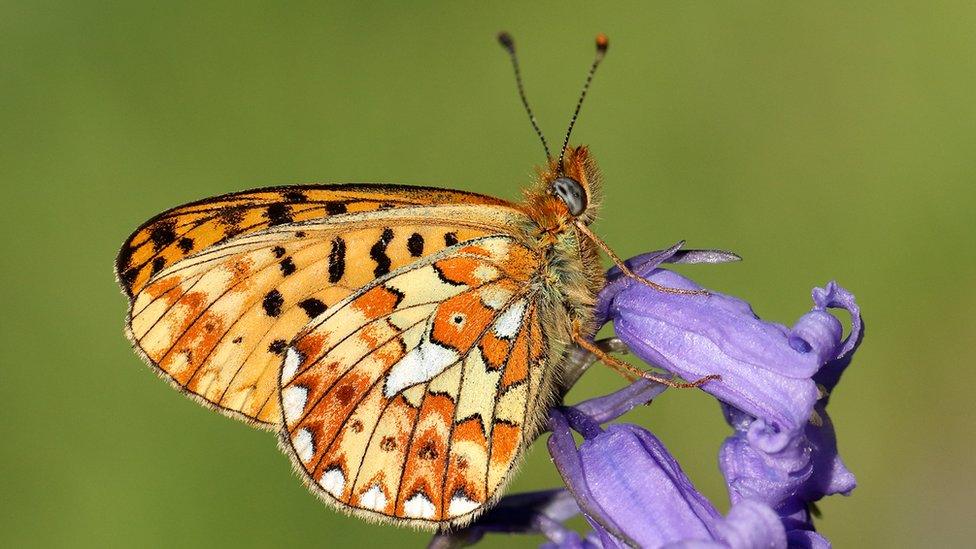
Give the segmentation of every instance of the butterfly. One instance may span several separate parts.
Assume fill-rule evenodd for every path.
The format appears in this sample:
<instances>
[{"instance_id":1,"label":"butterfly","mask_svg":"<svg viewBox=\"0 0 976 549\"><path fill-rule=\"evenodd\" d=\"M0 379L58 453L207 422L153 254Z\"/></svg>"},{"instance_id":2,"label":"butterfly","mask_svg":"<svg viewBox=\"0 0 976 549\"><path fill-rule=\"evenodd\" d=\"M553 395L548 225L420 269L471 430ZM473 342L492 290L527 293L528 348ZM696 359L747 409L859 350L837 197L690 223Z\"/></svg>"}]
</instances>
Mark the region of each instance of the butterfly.
<instances>
[{"instance_id":1,"label":"butterfly","mask_svg":"<svg viewBox=\"0 0 976 549\"><path fill-rule=\"evenodd\" d=\"M599 201L599 172L586 146L568 147L572 121L558 159L553 159L525 99L511 36L498 37L510 53L522 102L550 158L520 204L458 190L375 184L290 186L259 189L214 197L173 208L147 221L126 240L117 258L116 275L130 303L126 332L138 353L175 388L211 409L279 433L280 444L312 491L339 508L363 517L426 528L456 527L468 523L500 497L523 452L542 427L545 412L560 397L560 361L572 341L585 341L594 332L592 306L604 279L597 248L603 244L586 227L596 217ZM580 103L608 44L602 34Z\"/></svg>"}]
</instances>

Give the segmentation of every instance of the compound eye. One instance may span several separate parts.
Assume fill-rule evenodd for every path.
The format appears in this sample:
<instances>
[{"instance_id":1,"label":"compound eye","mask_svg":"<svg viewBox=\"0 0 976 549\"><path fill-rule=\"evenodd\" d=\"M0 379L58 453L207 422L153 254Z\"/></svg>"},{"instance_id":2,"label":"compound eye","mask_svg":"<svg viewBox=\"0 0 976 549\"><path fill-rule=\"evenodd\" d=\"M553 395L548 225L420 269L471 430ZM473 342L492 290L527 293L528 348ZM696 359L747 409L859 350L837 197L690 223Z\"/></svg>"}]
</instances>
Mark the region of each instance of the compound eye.
<instances>
[{"instance_id":1,"label":"compound eye","mask_svg":"<svg viewBox=\"0 0 976 549\"><path fill-rule=\"evenodd\" d=\"M570 214L575 217L582 215L585 211L587 207L587 201L585 191L579 182L568 177L559 177L552 182L551 187L552 193L565 203Z\"/></svg>"}]
</instances>

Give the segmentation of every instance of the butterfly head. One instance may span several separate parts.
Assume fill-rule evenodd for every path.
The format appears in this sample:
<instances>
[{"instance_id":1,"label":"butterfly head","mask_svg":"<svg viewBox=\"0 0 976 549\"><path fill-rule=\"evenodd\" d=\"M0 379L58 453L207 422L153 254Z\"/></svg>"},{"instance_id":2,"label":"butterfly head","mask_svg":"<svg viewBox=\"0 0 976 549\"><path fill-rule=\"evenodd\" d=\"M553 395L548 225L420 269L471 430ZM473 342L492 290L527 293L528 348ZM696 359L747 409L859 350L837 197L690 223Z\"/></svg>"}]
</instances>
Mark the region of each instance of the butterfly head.
<instances>
[{"instance_id":1,"label":"butterfly head","mask_svg":"<svg viewBox=\"0 0 976 549\"><path fill-rule=\"evenodd\" d=\"M595 72L606 54L609 42L606 36L601 33L596 38L596 54L582 89L557 159L551 153L548 142L540 129L526 97L521 77L514 39L506 31L498 34L498 41L510 55L520 98L531 123L543 146L549 164L539 174L541 184L528 192L528 209L531 216L548 232L559 232L565 230L567 222L587 224L593 220L596 200L597 172L585 146L569 147L569 139Z\"/></svg>"},{"instance_id":2,"label":"butterfly head","mask_svg":"<svg viewBox=\"0 0 976 549\"><path fill-rule=\"evenodd\" d=\"M598 202L598 188L599 176L595 163L590 156L588 150L585 146L568 148L561 167L553 165L549 171L543 177L546 187L546 192L557 200L560 204L554 206L558 212L587 223L593 220L593 212L590 207L595 207Z\"/></svg>"},{"instance_id":3,"label":"butterfly head","mask_svg":"<svg viewBox=\"0 0 976 549\"><path fill-rule=\"evenodd\" d=\"M554 160L539 171L537 183L527 191L526 196L529 213L540 226L556 231L560 230L578 221L588 224L594 219L600 201L599 186L599 175L595 164L585 146L568 147L561 169Z\"/></svg>"},{"instance_id":4,"label":"butterfly head","mask_svg":"<svg viewBox=\"0 0 976 549\"><path fill-rule=\"evenodd\" d=\"M587 205L586 193L581 183L569 177L562 176L553 181L550 187L552 194L561 200L565 204L570 215L577 217L581 215L585 212Z\"/></svg>"}]
</instances>

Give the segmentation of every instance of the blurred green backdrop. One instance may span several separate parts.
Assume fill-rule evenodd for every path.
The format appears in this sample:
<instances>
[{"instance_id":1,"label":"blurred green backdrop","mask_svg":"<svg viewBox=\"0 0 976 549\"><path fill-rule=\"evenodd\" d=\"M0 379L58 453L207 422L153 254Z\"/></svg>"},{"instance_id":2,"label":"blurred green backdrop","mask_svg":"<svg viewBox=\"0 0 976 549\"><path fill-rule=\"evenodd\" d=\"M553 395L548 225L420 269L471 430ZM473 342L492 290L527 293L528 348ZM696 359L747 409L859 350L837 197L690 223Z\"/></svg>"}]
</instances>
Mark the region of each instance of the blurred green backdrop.
<instances>
[{"instance_id":1,"label":"blurred green backdrop","mask_svg":"<svg viewBox=\"0 0 976 549\"><path fill-rule=\"evenodd\" d=\"M542 153L518 103L507 59L493 38L504 27L518 40L529 94L549 138L559 143L600 30L611 36L611 50L585 106L574 141L589 143L605 175L607 199L597 230L624 257L687 238L689 245L730 248L745 257L743 264L683 269L709 287L747 298L765 318L789 323L809 308L809 288L835 278L856 293L868 319L868 338L831 403L842 454L861 484L852 497L826 499L820 529L840 547L949 546L971 543L976 531L970 503L974 488L973 358L976 267L973 233L976 115L976 7L971 3L675 3L419 4L347 5L255 3L0 2L0 179L4 189L0 395L3 399L0 546L343 546L420 546L428 535L360 522L329 510L301 487L270 434L212 413L177 394L142 365L121 335L125 303L111 275L116 248L136 225L159 211L187 201L254 186L309 181L389 181L457 187L515 199ZM673 392L628 418L651 428L670 446L695 482L724 510L727 506L715 454L727 430L713 401L697 391ZM552 486L559 482L543 448L534 449L513 490ZM620 388L623 381L599 368L585 377L573 398ZM484 546L532 545L539 540L494 538Z\"/></svg>"}]
</instances>

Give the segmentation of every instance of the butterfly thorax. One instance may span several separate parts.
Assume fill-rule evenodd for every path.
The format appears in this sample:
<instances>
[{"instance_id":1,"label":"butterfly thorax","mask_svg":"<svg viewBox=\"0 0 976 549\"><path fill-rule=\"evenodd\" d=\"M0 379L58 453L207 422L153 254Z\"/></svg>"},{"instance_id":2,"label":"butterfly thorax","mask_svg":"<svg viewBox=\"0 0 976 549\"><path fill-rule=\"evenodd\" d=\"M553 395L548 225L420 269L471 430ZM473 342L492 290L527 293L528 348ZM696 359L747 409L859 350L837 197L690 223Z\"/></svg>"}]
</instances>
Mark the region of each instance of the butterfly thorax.
<instances>
[{"instance_id":1,"label":"butterfly thorax","mask_svg":"<svg viewBox=\"0 0 976 549\"><path fill-rule=\"evenodd\" d=\"M603 283L604 277L596 245L581 234L576 227L577 222L588 224L595 218L599 207L599 176L597 167L584 146L568 149L561 170L555 161L539 171L536 184L527 190L524 210L532 221L532 226L525 228L525 232L533 238L538 253L544 258L540 281L541 289L548 301L563 310L552 314L568 314L573 322L567 323L554 321L554 325L569 326L575 323L584 333L592 332L592 309L596 295ZM568 177L579 183L585 191L587 208L580 216L571 215L565 203L552 193L552 183L559 177ZM564 337L568 342L570 336L568 332Z\"/></svg>"}]
</instances>

